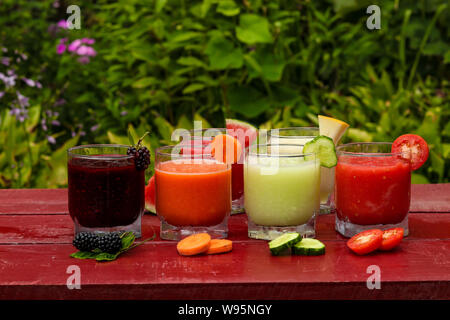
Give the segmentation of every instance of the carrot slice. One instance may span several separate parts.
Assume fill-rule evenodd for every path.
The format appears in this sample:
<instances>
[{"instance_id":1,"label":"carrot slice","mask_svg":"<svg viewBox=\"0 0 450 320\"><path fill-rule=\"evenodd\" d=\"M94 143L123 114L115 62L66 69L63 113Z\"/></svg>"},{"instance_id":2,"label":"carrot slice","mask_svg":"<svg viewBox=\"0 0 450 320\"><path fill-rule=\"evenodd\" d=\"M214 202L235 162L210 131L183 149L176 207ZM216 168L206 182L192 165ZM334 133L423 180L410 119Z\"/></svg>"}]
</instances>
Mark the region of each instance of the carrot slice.
<instances>
[{"instance_id":1,"label":"carrot slice","mask_svg":"<svg viewBox=\"0 0 450 320\"><path fill-rule=\"evenodd\" d=\"M232 241L227 239L212 239L210 243L209 249L208 249L206 253L209 254L215 254L228 252L232 250Z\"/></svg>"},{"instance_id":2,"label":"carrot slice","mask_svg":"<svg viewBox=\"0 0 450 320\"><path fill-rule=\"evenodd\" d=\"M217 161L222 162L227 164L231 164L235 163L240 159L242 152L242 146L240 142L235 138L229 135L225 134L221 134L216 136L210 144L211 148L211 153Z\"/></svg>"},{"instance_id":3,"label":"carrot slice","mask_svg":"<svg viewBox=\"0 0 450 320\"><path fill-rule=\"evenodd\" d=\"M207 251L210 245L211 238L209 234L205 233L198 233L189 236L185 238L178 242L177 247L179 254L187 256L199 254Z\"/></svg>"}]
</instances>

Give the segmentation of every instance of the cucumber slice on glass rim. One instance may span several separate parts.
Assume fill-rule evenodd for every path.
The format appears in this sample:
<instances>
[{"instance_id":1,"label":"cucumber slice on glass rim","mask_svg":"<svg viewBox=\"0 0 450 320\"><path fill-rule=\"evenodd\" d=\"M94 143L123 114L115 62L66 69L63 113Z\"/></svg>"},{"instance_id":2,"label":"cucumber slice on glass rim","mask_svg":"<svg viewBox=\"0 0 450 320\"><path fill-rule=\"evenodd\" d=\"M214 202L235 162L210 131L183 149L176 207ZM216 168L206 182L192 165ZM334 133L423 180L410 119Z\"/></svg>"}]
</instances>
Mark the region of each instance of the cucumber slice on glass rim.
<instances>
[{"instance_id":1,"label":"cucumber slice on glass rim","mask_svg":"<svg viewBox=\"0 0 450 320\"><path fill-rule=\"evenodd\" d=\"M320 165L327 168L331 168L337 165L337 158L335 146L333 141L330 137L319 135L312 140L306 143L303 148L303 153L306 154L311 153L315 153L320 160ZM305 160L312 160L313 156L305 156Z\"/></svg>"},{"instance_id":2,"label":"cucumber slice on glass rim","mask_svg":"<svg viewBox=\"0 0 450 320\"><path fill-rule=\"evenodd\" d=\"M278 255L280 254L287 249L290 248L298 242L302 240L302 236L298 233L294 232L290 233L286 233L276 238L268 243L270 251L271 251L272 255Z\"/></svg>"},{"instance_id":3,"label":"cucumber slice on glass rim","mask_svg":"<svg viewBox=\"0 0 450 320\"><path fill-rule=\"evenodd\" d=\"M299 242L295 244L292 248L292 253L295 255L323 255L325 252L325 245L320 241L316 239L306 238L304 238Z\"/></svg>"}]
</instances>

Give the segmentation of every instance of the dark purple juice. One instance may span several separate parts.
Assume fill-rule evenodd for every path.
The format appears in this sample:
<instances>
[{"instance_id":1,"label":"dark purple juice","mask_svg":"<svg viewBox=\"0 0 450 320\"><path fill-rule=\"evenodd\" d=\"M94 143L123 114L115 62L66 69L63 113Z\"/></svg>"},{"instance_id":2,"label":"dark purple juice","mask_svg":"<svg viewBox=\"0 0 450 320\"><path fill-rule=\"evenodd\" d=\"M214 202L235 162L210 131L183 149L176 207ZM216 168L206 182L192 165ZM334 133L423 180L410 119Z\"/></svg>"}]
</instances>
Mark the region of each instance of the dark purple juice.
<instances>
[{"instance_id":1,"label":"dark purple juice","mask_svg":"<svg viewBox=\"0 0 450 320\"><path fill-rule=\"evenodd\" d=\"M69 212L73 220L84 227L93 228L98 228L122 226L127 226L135 222L144 210L145 182L145 172L136 169L133 159L127 156L113 155L104 155L102 156L92 156L81 158L70 158L68 162L68 186Z\"/></svg>"}]
</instances>

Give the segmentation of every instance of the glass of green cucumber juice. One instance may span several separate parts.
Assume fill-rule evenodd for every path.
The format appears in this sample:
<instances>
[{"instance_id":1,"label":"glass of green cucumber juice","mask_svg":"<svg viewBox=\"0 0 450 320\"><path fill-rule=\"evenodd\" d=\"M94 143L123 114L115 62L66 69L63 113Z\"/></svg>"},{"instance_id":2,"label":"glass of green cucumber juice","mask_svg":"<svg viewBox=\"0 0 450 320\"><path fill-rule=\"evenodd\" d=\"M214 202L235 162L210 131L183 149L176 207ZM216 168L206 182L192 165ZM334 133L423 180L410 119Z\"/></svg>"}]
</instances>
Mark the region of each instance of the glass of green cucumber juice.
<instances>
[{"instance_id":1,"label":"glass of green cucumber juice","mask_svg":"<svg viewBox=\"0 0 450 320\"><path fill-rule=\"evenodd\" d=\"M315 153L303 154L302 145L290 144L256 144L251 146L246 156L244 164L244 191L245 195L244 202L245 210L248 216L248 234L249 238L271 240L286 232L298 232L304 237L315 238L315 221L320 208L320 162Z\"/></svg>"},{"instance_id":2,"label":"glass of green cucumber juice","mask_svg":"<svg viewBox=\"0 0 450 320\"><path fill-rule=\"evenodd\" d=\"M298 144L303 145L320 135L319 127L290 127L286 128L273 129L268 132L268 137L269 143L276 144ZM331 196L334 190L335 178L335 168L327 168L323 167L320 169L321 173L320 196L321 209L319 214L324 214L331 213L334 209Z\"/></svg>"}]
</instances>

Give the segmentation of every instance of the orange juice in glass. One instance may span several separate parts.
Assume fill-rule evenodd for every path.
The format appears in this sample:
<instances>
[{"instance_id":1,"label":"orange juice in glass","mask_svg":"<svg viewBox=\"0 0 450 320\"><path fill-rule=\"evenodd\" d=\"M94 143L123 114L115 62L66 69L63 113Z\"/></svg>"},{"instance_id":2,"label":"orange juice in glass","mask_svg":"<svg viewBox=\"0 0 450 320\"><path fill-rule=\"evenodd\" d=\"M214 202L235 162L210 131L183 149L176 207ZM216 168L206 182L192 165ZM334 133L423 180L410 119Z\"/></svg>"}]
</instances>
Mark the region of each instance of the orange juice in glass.
<instances>
[{"instance_id":1,"label":"orange juice in glass","mask_svg":"<svg viewBox=\"0 0 450 320\"><path fill-rule=\"evenodd\" d=\"M206 232L214 238L223 238L228 236L228 220L231 210L231 165L219 162L210 155L202 153L202 146L181 147L177 146L166 146L156 150L155 174L156 196L156 211L161 221L160 238L168 240L178 240L193 233Z\"/></svg>"}]
</instances>

